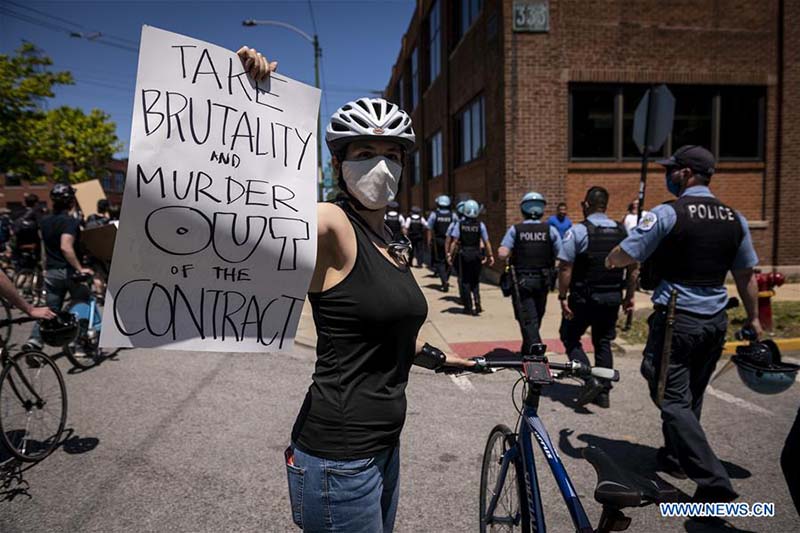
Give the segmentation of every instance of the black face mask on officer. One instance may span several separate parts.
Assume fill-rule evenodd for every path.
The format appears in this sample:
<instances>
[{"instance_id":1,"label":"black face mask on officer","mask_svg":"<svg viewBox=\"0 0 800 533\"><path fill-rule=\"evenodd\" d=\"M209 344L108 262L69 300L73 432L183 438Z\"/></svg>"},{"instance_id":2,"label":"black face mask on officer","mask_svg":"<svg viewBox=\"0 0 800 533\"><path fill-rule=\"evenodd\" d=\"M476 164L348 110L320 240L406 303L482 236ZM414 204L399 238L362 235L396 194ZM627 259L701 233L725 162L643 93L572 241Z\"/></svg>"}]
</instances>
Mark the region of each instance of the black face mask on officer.
<instances>
[{"instance_id":1,"label":"black face mask on officer","mask_svg":"<svg viewBox=\"0 0 800 533\"><path fill-rule=\"evenodd\" d=\"M685 188L686 180L683 179L685 174L683 169L679 169L674 167L666 169L665 176L666 187L670 193L679 198L681 192ZM677 177L678 181L674 181L673 177Z\"/></svg>"}]
</instances>

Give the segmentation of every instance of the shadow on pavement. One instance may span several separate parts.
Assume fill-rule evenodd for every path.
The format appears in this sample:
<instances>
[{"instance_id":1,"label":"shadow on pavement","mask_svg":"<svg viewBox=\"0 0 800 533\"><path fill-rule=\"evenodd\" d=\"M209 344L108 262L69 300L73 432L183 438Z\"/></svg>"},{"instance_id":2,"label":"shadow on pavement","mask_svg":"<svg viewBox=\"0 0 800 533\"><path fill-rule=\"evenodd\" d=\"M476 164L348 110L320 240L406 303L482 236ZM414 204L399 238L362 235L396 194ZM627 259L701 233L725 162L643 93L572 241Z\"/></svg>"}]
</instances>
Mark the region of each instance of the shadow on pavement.
<instances>
[{"instance_id":1,"label":"shadow on pavement","mask_svg":"<svg viewBox=\"0 0 800 533\"><path fill-rule=\"evenodd\" d=\"M457 296L443 296L438 299L441 301L445 301L450 303L461 304L461 299Z\"/></svg>"},{"instance_id":2,"label":"shadow on pavement","mask_svg":"<svg viewBox=\"0 0 800 533\"><path fill-rule=\"evenodd\" d=\"M586 406L581 406L577 405L577 399L581 391L582 385L560 382L556 382L542 388L542 395L560 403L569 408L574 410L576 414L593 414L593 411L589 410ZM592 408L592 403L588 405ZM599 407L593 406L599 409Z\"/></svg>"},{"instance_id":3,"label":"shadow on pavement","mask_svg":"<svg viewBox=\"0 0 800 533\"><path fill-rule=\"evenodd\" d=\"M464 308L460 306L456 307L450 307L442 310L441 313L458 314L468 314Z\"/></svg>"},{"instance_id":4,"label":"shadow on pavement","mask_svg":"<svg viewBox=\"0 0 800 533\"><path fill-rule=\"evenodd\" d=\"M736 527L720 518L705 518L703 519L690 519L685 521L684 526L687 532L694 533L728 532L733 533L755 533L754 531L741 529Z\"/></svg>"}]
</instances>

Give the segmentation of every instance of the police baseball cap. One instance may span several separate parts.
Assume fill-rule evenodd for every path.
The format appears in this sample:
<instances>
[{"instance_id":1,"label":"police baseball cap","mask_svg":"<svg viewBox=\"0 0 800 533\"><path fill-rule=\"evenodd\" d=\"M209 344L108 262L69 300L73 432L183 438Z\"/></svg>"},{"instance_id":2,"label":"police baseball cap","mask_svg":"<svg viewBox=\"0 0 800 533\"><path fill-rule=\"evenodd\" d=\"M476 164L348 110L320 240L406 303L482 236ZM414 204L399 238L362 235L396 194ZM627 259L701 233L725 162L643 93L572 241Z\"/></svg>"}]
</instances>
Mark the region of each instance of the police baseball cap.
<instances>
[{"instance_id":1,"label":"police baseball cap","mask_svg":"<svg viewBox=\"0 0 800 533\"><path fill-rule=\"evenodd\" d=\"M696 173L711 177L715 171L715 159L712 153L702 146L696 145L684 145L676 150L671 157L657 161L655 162L666 167L689 168Z\"/></svg>"}]
</instances>

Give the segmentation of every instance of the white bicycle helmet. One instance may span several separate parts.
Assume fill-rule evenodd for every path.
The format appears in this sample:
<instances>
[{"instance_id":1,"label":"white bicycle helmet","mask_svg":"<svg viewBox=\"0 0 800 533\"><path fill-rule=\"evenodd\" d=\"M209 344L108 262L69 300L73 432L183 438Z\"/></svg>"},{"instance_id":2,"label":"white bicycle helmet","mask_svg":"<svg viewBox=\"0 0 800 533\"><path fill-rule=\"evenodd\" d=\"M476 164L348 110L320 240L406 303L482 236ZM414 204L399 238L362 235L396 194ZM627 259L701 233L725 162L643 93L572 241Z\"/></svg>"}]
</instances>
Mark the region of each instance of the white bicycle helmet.
<instances>
[{"instance_id":1,"label":"white bicycle helmet","mask_svg":"<svg viewBox=\"0 0 800 533\"><path fill-rule=\"evenodd\" d=\"M338 152L351 142L367 138L397 141L406 151L415 145L415 136L409 115L395 104L389 102L382 98L371 98L363 97L347 103L334 112L326 129L326 142L332 154Z\"/></svg>"}]
</instances>

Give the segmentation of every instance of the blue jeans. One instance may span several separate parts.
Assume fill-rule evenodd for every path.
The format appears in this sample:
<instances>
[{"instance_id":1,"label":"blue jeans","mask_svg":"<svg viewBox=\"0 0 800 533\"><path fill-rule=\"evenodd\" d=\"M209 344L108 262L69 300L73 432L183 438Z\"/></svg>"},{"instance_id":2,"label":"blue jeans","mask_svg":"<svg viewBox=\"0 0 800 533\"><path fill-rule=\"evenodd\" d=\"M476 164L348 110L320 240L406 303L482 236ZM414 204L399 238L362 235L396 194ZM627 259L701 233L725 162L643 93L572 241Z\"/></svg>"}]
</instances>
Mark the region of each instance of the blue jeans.
<instances>
[{"instance_id":1,"label":"blue jeans","mask_svg":"<svg viewBox=\"0 0 800 533\"><path fill-rule=\"evenodd\" d=\"M331 460L309 455L292 446L294 465L286 464L293 522L307 532L389 533L393 531L399 494L399 447L395 446L369 458L353 460Z\"/></svg>"}]
</instances>

